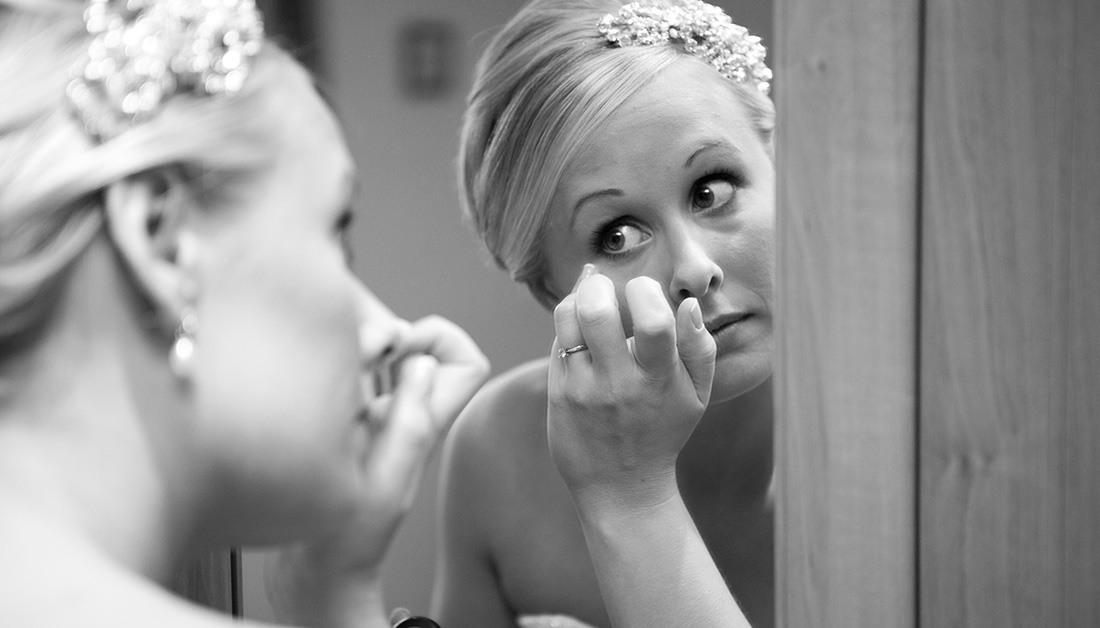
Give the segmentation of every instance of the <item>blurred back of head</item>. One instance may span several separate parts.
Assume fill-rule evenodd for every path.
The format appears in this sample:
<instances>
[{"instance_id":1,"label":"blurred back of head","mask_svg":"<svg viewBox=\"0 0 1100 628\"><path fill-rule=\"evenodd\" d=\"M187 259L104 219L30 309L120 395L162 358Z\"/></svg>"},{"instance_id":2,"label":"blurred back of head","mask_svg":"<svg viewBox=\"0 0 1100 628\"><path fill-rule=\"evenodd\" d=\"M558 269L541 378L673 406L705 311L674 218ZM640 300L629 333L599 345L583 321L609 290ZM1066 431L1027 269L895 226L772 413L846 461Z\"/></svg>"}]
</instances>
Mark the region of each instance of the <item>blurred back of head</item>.
<instances>
[{"instance_id":1,"label":"blurred back of head","mask_svg":"<svg viewBox=\"0 0 1100 628\"><path fill-rule=\"evenodd\" d=\"M73 0L0 0L0 113L0 366L23 351L47 325L70 270L91 242L103 232L102 190L113 182L157 169L173 169L203 212L229 208L236 184L248 174L264 168L274 158L279 104L286 101L286 72L305 72L285 53L268 41L257 58L242 91L231 98L179 94L169 98L155 116L101 142L89 134L65 95L75 68L86 58L91 40L83 18L84 3Z\"/></svg>"}]
</instances>

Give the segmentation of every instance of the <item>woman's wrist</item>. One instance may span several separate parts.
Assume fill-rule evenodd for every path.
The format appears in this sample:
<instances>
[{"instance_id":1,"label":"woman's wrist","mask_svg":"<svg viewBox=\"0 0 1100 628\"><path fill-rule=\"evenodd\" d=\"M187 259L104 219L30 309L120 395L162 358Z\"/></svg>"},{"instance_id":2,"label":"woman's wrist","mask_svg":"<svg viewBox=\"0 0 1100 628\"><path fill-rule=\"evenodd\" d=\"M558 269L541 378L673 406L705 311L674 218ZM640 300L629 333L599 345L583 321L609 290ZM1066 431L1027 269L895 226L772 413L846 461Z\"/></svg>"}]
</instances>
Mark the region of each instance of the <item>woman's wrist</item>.
<instances>
[{"instance_id":1,"label":"woman's wrist","mask_svg":"<svg viewBox=\"0 0 1100 628\"><path fill-rule=\"evenodd\" d=\"M616 513L632 514L659 507L671 500L679 498L679 490L674 466L664 470L642 472L610 481L593 482L582 484L569 484L569 488L576 506L583 511L612 515Z\"/></svg>"},{"instance_id":2,"label":"woman's wrist","mask_svg":"<svg viewBox=\"0 0 1100 628\"><path fill-rule=\"evenodd\" d=\"M681 507L683 503L674 472L649 478L643 481L625 483L593 485L582 487L571 487L574 504L581 520L590 525L603 524L614 527L620 525L649 519L663 512Z\"/></svg>"}]
</instances>

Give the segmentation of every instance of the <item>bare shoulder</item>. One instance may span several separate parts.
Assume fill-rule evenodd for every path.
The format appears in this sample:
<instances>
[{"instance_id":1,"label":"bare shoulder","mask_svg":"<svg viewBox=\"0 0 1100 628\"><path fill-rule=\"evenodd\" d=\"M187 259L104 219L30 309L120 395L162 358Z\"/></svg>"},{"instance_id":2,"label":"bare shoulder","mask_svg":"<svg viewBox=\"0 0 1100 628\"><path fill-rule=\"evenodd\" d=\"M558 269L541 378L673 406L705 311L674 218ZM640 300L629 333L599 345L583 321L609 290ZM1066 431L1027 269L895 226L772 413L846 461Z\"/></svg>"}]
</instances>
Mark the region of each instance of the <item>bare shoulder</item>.
<instances>
[{"instance_id":1,"label":"bare shoulder","mask_svg":"<svg viewBox=\"0 0 1100 628\"><path fill-rule=\"evenodd\" d=\"M493 378L476 394L457 420L448 439L458 451L476 453L491 453L498 457L526 456L546 449L545 427L547 396L547 360L543 358L520 365Z\"/></svg>"},{"instance_id":2,"label":"bare shoulder","mask_svg":"<svg viewBox=\"0 0 1100 628\"><path fill-rule=\"evenodd\" d=\"M483 515L493 520L485 523L494 527L505 524L500 518L502 512L521 512L548 492L556 490L555 484L560 482L549 456L546 439L547 361L543 359L526 363L494 377L479 391L460 415L447 438L444 449L442 482L448 499L463 502L459 506L470 517L479 518Z\"/></svg>"},{"instance_id":3,"label":"bare shoulder","mask_svg":"<svg viewBox=\"0 0 1100 628\"><path fill-rule=\"evenodd\" d=\"M442 472L445 563L449 571L441 590L449 591L454 609L469 599L481 600L462 609L480 620L467 625L505 626L500 617L512 618L516 613L569 612L593 620L603 617L602 601L570 494L551 459L547 445L546 424L548 359L541 359L507 371L485 385L457 421L446 443ZM500 611L486 621L488 605Z\"/></svg>"}]
</instances>

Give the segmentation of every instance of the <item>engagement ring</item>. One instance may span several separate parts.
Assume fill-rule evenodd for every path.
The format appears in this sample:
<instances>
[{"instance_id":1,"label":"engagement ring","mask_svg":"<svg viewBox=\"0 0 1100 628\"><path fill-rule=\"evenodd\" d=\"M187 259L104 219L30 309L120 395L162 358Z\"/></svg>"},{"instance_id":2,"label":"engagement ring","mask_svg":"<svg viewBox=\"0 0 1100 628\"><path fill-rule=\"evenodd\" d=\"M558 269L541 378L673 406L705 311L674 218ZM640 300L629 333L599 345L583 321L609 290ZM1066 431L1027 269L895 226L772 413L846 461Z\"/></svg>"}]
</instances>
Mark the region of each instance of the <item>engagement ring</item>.
<instances>
[{"instance_id":1,"label":"engagement ring","mask_svg":"<svg viewBox=\"0 0 1100 628\"><path fill-rule=\"evenodd\" d=\"M563 359L572 354L575 353L588 350L588 346L583 343L572 347L564 348L560 349L558 353L558 357Z\"/></svg>"}]
</instances>

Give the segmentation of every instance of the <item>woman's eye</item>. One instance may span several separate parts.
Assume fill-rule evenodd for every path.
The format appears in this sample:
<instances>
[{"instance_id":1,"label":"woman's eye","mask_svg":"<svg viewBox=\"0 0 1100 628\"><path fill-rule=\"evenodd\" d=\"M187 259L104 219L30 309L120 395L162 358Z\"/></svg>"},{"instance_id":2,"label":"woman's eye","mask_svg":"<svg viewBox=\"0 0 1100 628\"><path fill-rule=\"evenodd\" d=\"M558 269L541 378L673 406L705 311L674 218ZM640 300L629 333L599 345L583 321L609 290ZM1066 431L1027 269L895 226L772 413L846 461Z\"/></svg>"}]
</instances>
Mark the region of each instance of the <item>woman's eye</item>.
<instances>
[{"instance_id":1,"label":"woman's eye","mask_svg":"<svg viewBox=\"0 0 1100 628\"><path fill-rule=\"evenodd\" d=\"M602 253L615 255L628 252L648 240L648 235L638 227L628 223L616 223L604 230L600 235L599 248Z\"/></svg>"},{"instance_id":2,"label":"woman's eye","mask_svg":"<svg viewBox=\"0 0 1100 628\"><path fill-rule=\"evenodd\" d=\"M719 178L710 178L696 185L692 191L692 202L695 208L704 209L723 206L732 199L736 191L736 187L729 181Z\"/></svg>"},{"instance_id":3,"label":"woman's eye","mask_svg":"<svg viewBox=\"0 0 1100 628\"><path fill-rule=\"evenodd\" d=\"M354 214L349 208L340 214L337 218L335 226L336 230L341 233L348 231L350 229L354 219Z\"/></svg>"},{"instance_id":4,"label":"woman's eye","mask_svg":"<svg viewBox=\"0 0 1100 628\"><path fill-rule=\"evenodd\" d=\"M354 214L349 210L344 212L338 217L336 225L336 232L340 242L345 258L350 266L353 256L350 235Z\"/></svg>"}]
</instances>

